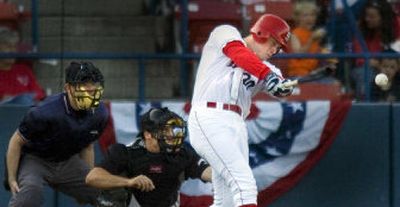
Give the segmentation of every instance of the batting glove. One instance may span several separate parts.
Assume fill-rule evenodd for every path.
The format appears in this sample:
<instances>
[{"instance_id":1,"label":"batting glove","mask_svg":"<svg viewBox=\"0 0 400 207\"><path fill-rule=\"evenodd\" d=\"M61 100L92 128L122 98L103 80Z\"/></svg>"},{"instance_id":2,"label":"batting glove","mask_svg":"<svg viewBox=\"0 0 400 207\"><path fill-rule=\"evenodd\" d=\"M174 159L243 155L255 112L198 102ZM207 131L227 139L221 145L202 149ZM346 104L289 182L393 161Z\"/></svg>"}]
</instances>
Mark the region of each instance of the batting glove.
<instances>
[{"instance_id":1,"label":"batting glove","mask_svg":"<svg viewBox=\"0 0 400 207\"><path fill-rule=\"evenodd\" d=\"M277 75L274 73L272 72L266 76L265 81L265 90L271 95L277 97L283 97L291 95L293 91L293 86L288 87L284 86L284 84L283 83L291 81L288 79L282 79Z\"/></svg>"}]
</instances>

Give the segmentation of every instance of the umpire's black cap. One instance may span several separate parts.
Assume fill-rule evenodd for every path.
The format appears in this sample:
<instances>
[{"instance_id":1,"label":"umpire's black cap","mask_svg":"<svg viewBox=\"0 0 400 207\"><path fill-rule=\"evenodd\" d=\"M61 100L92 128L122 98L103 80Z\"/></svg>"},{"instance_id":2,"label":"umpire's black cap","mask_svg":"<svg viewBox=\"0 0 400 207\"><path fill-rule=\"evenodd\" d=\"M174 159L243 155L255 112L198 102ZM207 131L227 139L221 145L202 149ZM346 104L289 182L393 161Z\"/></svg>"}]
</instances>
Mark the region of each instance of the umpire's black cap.
<instances>
[{"instance_id":1,"label":"umpire's black cap","mask_svg":"<svg viewBox=\"0 0 400 207\"><path fill-rule=\"evenodd\" d=\"M66 77L65 82L68 83L72 85L76 85L76 84L89 82L100 83L103 87L104 83L104 78L100 70L96 67L90 62L71 62L69 66L66 69Z\"/></svg>"}]
</instances>

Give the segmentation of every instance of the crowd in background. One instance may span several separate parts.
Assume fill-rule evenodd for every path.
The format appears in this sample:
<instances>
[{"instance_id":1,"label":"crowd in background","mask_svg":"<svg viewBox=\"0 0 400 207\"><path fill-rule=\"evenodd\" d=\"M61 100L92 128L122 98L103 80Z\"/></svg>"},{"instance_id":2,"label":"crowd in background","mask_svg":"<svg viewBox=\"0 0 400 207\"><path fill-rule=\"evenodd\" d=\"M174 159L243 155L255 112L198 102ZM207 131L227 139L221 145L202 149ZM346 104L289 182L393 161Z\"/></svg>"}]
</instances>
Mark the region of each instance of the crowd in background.
<instances>
[{"instance_id":1,"label":"crowd in background","mask_svg":"<svg viewBox=\"0 0 400 207\"><path fill-rule=\"evenodd\" d=\"M289 53L315 54L336 52L337 53L357 53L361 54L365 52L378 53L397 53L400 51L399 44L399 16L397 12L399 3L386 0L359 0L347 1L348 11L342 1L310 0L297 0L292 2L291 10L292 14L287 21L291 23L292 33ZM394 88L397 75L391 75L385 71L384 73L389 76L390 84L383 88L376 86L373 82L374 76L382 71L381 67L387 67L381 65L382 60L377 58L368 58L368 65L365 65L365 58L348 58L340 59L332 58L328 59L306 58L297 58L295 59L284 59L279 61L279 65L284 72L286 76L293 78L304 76L309 74L317 68L327 64L336 64L338 69L334 77L326 78L317 82L343 88L342 92L346 94L355 100L366 100L365 81L364 71L368 71L369 75L368 83L371 90L369 99L372 101L398 101L400 97ZM269 1L236 1L244 5L255 4L263 4ZM384 94L391 94L389 98L383 98ZM234 3L235 1L229 1L229 3Z\"/></svg>"},{"instance_id":2,"label":"crowd in background","mask_svg":"<svg viewBox=\"0 0 400 207\"><path fill-rule=\"evenodd\" d=\"M292 17L287 21L291 24L292 32L289 53L302 53L313 54L337 52L345 52L358 53L371 52L398 53L400 49L400 31L399 2L388 0L355 0L347 1L350 12L346 12L346 5L343 5L341 0L332 1L324 0L292 0ZM347 94L355 100L366 100L365 81L369 84L371 90L370 95L371 101L400 101L400 92L398 88L399 76L399 58L371 58L366 62L366 58L344 59L293 58L291 59L283 59L284 63L282 69L288 78L297 78L308 74L318 67L332 63L336 64L338 69L334 77L318 81L322 84L331 84L343 88L342 92ZM14 103L31 104L41 100L45 97L45 93L35 78L30 61L22 61L17 59L1 58L0 63L0 103ZM145 0L144 4L147 15L162 15L168 17L170 26L168 28L172 38L158 45L157 52L179 52L179 44L180 39L176 37L179 32L179 26L176 22L176 9L180 2L175 0L164 1L156 0ZM10 7L10 15L15 14L18 18L12 17L10 21L0 21L0 46L1 52L18 52L21 44L18 26L21 16L15 5ZM378 87L373 83L373 79L377 73L385 73L389 78L389 84L385 87ZM219 0L224 3L243 5L262 4L268 0ZM368 72L369 80L366 81L364 72ZM352 27L352 20L357 24L357 28ZM190 48L190 52L198 52ZM11 4L4 2L0 4Z\"/></svg>"},{"instance_id":3,"label":"crowd in background","mask_svg":"<svg viewBox=\"0 0 400 207\"><path fill-rule=\"evenodd\" d=\"M33 65L31 60L27 60L15 58L0 58L0 104L10 104L31 105L44 99L46 95L43 89L38 82L32 69ZM0 53L9 53L28 52L29 46L22 41L22 37L23 35L20 29L20 25L26 22L27 18L23 10L17 8L17 5L5 1L0 3Z\"/></svg>"}]
</instances>

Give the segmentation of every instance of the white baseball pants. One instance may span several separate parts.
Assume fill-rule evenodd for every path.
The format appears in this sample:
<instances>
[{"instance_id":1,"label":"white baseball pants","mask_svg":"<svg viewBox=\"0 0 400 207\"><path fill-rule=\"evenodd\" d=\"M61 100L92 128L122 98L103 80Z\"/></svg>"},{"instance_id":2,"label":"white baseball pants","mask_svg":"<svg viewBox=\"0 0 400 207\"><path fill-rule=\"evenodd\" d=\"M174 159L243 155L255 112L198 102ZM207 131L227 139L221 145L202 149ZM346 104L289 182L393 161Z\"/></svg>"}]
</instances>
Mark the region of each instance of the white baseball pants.
<instances>
[{"instance_id":1,"label":"white baseball pants","mask_svg":"<svg viewBox=\"0 0 400 207\"><path fill-rule=\"evenodd\" d=\"M209 162L212 168L212 179L214 194L214 202L212 207L231 207L257 203L257 186L249 164L249 154L247 128L243 119L240 115L234 112L226 110L193 105L189 117L188 121L189 139L191 144L199 155Z\"/></svg>"}]
</instances>

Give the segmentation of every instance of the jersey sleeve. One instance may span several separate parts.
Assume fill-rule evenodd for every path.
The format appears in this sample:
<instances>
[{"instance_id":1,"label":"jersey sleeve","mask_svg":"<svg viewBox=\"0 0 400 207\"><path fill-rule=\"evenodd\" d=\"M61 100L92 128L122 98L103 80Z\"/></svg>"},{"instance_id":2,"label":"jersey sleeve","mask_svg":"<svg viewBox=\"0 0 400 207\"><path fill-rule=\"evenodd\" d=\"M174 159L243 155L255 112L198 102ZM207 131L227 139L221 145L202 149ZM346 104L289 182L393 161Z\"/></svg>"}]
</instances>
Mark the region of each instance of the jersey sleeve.
<instances>
[{"instance_id":1,"label":"jersey sleeve","mask_svg":"<svg viewBox=\"0 0 400 207\"><path fill-rule=\"evenodd\" d=\"M47 137L45 136L49 131L50 130L46 130L50 127L49 121L50 122L43 113L41 113L40 109L36 107L33 107L26 113L18 128L19 133L22 135L23 139L28 142L33 141L42 137Z\"/></svg>"},{"instance_id":2,"label":"jersey sleeve","mask_svg":"<svg viewBox=\"0 0 400 207\"><path fill-rule=\"evenodd\" d=\"M211 32L209 41L211 45L215 46L218 52L219 51L229 58L237 65L241 68L260 79L264 79L264 78L271 70L249 49L245 45L245 43L239 31L235 27L228 25L222 25L217 27Z\"/></svg>"},{"instance_id":3,"label":"jersey sleeve","mask_svg":"<svg viewBox=\"0 0 400 207\"><path fill-rule=\"evenodd\" d=\"M271 63L267 61L263 61L264 64L273 72L277 75L283 78L283 76L281 70L277 67Z\"/></svg>"},{"instance_id":4,"label":"jersey sleeve","mask_svg":"<svg viewBox=\"0 0 400 207\"><path fill-rule=\"evenodd\" d=\"M108 149L106 154L104 158L97 166L103 168L112 174L117 174L115 175L122 174L127 169L128 165L128 150L126 146L122 144L112 144Z\"/></svg>"},{"instance_id":5,"label":"jersey sleeve","mask_svg":"<svg viewBox=\"0 0 400 207\"><path fill-rule=\"evenodd\" d=\"M244 41L241 36L241 35L238 30L234 27L230 25L222 25L217 27L212 31L210 35L209 42L219 50L217 51L222 51L223 49L229 42L236 41L242 42L244 45Z\"/></svg>"},{"instance_id":6,"label":"jersey sleeve","mask_svg":"<svg viewBox=\"0 0 400 207\"><path fill-rule=\"evenodd\" d=\"M223 49L223 53L228 57L237 65L251 74L255 76L259 79L264 79L266 75L270 73L270 68L265 64L248 48L241 42L237 41L232 41L225 45Z\"/></svg>"},{"instance_id":7,"label":"jersey sleeve","mask_svg":"<svg viewBox=\"0 0 400 207\"><path fill-rule=\"evenodd\" d=\"M196 153L192 148L188 147L186 147L188 158L189 156L189 165L186 167L185 172L185 179L191 178L193 179L197 178L201 178L201 176L203 172L209 165L204 159L200 158L200 156L196 154Z\"/></svg>"}]
</instances>

